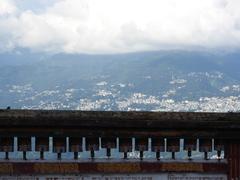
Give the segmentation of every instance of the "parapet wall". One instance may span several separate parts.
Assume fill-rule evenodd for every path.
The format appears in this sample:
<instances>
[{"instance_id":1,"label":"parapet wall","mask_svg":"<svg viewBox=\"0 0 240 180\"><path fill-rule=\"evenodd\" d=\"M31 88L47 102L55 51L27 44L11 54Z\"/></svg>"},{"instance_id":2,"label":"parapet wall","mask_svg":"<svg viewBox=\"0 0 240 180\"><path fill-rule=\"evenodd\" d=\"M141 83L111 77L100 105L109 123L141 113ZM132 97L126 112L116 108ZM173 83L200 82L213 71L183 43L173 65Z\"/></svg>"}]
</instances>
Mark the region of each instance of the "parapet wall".
<instances>
[{"instance_id":1,"label":"parapet wall","mask_svg":"<svg viewBox=\"0 0 240 180\"><path fill-rule=\"evenodd\" d=\"M26 175L33 174L37 175L60 174L84 174L88 173L119 174L149 173L151 174L171 172L190 173L225 174L230 179L236 179L240 177L240 113L204 113L182 112L121 112L77 111L15 110L0 110L0 152L5 154L0 161L0 174L7 175L12 175L21 174ZM46 154L52 153L52 158L48 159ZM22 156L13 157L17 153L22 153ZM34 153L34 158L28 158ZM65 168L70 168L67 172Z\"/></svg>"}]
</instances>

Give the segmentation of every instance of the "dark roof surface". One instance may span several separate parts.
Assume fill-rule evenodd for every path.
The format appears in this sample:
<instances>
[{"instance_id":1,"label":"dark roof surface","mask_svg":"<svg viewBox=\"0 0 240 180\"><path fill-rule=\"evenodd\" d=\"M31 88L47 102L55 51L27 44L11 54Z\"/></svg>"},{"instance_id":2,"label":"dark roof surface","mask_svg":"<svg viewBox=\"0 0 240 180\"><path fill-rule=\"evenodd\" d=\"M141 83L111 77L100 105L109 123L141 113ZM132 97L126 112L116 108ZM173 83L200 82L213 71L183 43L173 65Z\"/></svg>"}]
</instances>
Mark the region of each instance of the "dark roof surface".
<instances>
[{"instance_id":1,"label":"dark roof surface","mask_svg":"<svg viewBox=\"0 0 240 180\"><path fill-rule=\"evenodd\" d=\"M236 124L240 124L240 113L216 113L194 112L141 112L137 111L131 112L102 111L74 111L52 110L0 110L0 125L28 125L32 123L38 125L50 124L57 125L63 124L64 125L75 125L86 124L91 123L92 125L104 123L108 122L113 125L113 124L121 122L128 122L129 126L139 126L135 123L144 124L145 121L150 125L151 123L155 124L176 123L181 126L181 123L211 123L225 123L229 124L233 123ZM120 123L119 126L124 125Z\"/></svg>"}]
</instances>

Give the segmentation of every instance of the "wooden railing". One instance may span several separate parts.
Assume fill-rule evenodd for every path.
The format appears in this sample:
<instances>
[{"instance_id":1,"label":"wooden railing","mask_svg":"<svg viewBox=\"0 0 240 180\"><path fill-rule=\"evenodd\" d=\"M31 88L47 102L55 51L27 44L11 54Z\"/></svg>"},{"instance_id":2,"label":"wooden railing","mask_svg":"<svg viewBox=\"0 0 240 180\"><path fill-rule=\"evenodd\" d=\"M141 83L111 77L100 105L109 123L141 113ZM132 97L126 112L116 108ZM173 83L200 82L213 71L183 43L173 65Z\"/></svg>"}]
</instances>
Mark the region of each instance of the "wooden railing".
<instances>
[{"instance_id":1,"label":"wooden railing","mask_svg":"<svg viewBox=\"0 0 240 180\"><path fill-rule=\"evenodd\" d=\"M240 113L204 113L182 112L109 112L87 111L52 111L30 110L0 110L0 151L2 155L0 162L0 174L68 174L91 173L150 173L173 172L222 173L227 174L229 179L239 179L240 175ZM69 153L67 157L62 156L65 152ZM19 152L23 153L19 158ZM101 149L101 153L97 152Z\"/></svg>"}]
</instances>

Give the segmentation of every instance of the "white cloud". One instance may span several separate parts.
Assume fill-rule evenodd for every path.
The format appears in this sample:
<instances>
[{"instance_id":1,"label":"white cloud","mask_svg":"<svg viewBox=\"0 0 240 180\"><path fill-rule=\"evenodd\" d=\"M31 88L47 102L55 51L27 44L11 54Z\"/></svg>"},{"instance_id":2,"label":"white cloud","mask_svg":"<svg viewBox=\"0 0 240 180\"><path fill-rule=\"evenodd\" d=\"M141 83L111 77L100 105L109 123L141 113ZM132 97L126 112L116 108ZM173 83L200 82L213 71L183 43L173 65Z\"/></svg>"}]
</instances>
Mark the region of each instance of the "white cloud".
<instances>
[{"instance_id":1,"label":"white cloud","mask_svg":"<svg viewBox=\"0 0 240 180\"><path fill-rule=\"evenodd\" d=\"M16 9L15 5L14 4L11 0L1 0L0 3L0 16L4 15L8 15L14 13L15 13Z\"/></svg>"},{"instance_id":2,"label":"white cloud","mask_svg":"<svg viewBox=\"0 0 240 180\"><path fill-rule=\"evenodd\" d=\"M1 0L0 5L0 46L0 50L9 50L19 47L29 48L33 50L42 51L58 52L77 53L109 53L176 48L189 48L193 47L212 48L239 48L240 44L240 0L234 0L166 0L81 0L65 0L57 1L39 13L30 10L26 10L16 13L16 8L12 2L8 0ZM13 7L12 11L10 7Z\"/></svg>"}]
</instances>

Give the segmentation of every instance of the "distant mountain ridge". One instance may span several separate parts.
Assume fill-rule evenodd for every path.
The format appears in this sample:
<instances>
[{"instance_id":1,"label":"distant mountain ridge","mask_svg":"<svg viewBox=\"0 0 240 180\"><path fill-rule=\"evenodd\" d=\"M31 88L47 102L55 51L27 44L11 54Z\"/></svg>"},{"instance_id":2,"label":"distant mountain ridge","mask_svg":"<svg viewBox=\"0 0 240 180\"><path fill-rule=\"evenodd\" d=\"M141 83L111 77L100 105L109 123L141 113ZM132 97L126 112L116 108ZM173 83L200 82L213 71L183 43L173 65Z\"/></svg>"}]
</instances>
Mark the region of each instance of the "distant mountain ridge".
<instances>
[{"instance_id":1,"label":"distant mountain ridge","mask_svg":"<svg viewBox=\"0 0 240 180\"><path fill-rule=\"evenodd\" d=\"M176 101L197 101L203 97L220 97L239 96L238 85L240 88L240 53L236 52L228 53L215 53L204 51L160 51L104 55L64 54L49 55L37 53L33 53L26 51L14 53L4 53L0 54L0 100L1 98L0 106L11 105L20 108L26 106L30 107L37 104L41 101L45 102L47 98L53 102L58 101L64 104L73 103L69 108L76 108L81 99L92 101L108 100L109 106L114 110L118 110L116 103L132 96L137 93L147 96L152 96L162 100L170 99ZM49 95L41 95L45 90L55 92ZM143 110L152 110L152 106L150 102L149 107L145 106ZM72 98L66 98L63 94L68 93ZM15 92L14 88L20 87L19 93ZM70 89L74 89L76 92L66 92ZM97 109L107 109L101 106ZM59 108L64 110L64 107Z\"/></svg>"}]
</instances>

